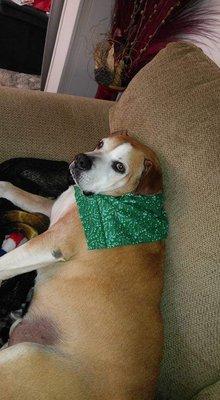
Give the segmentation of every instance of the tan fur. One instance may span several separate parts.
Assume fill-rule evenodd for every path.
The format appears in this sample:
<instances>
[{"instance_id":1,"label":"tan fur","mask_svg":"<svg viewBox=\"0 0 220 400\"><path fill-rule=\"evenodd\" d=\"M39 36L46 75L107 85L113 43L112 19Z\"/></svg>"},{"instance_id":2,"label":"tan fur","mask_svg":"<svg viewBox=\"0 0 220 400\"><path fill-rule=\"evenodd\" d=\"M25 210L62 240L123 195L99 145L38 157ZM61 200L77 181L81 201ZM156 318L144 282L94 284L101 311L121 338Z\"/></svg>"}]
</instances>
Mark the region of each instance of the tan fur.
<instances>
[{"instance_id":1,"label":"tan fur","mask_svg":"<svg viewBox=\"0 0 220 400\"><path fill-rule=\"evenodd\" d=\"M52 264L39 271L34 298L25 319L29 323L44 319L54 325L53 342L50 346L30 343L14 345L0 352L0 386L1 400L23 400L34 399L38 400L57 399L61 400L108 399L122 400L141 399L153 400L162 353L163 341L163 331L160 305L163 283L164 242L160 242L102 250L88 251L76 206L73 201L71 208L46 232L44 244L52 250L57 244L65 262ZM137 152L133 160L134 165L147 158L158 167L158 162L153 152L127 136L117 135L112 138L112 147L121 141L129 141ZM34 239L37 247L42 246L42 235ZM30 240L28 248L33 249L33 244Z\"/></svg>"}]
</instances>

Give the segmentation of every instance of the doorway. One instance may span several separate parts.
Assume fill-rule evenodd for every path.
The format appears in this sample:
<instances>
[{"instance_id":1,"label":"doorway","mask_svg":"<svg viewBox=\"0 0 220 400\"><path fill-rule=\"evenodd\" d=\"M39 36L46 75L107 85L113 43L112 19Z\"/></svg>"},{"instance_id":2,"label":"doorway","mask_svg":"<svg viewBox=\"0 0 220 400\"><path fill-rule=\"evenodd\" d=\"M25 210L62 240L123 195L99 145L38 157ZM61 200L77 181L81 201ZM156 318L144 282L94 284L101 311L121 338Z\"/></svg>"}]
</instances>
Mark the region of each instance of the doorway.
<instances>
[{"instance_id":1,"label":"doorway","mask_svg":"<svg viewBox=\"0 0 220 400\"><path fill-rule=\"evenodd\" d=\"M35 90L39 90L41 83L41 74L43 62L44 50L46 40L47 30L52 13L53 5L53 0L0 0L0 86L7 86Z\"/></svg>"}]
</instances>

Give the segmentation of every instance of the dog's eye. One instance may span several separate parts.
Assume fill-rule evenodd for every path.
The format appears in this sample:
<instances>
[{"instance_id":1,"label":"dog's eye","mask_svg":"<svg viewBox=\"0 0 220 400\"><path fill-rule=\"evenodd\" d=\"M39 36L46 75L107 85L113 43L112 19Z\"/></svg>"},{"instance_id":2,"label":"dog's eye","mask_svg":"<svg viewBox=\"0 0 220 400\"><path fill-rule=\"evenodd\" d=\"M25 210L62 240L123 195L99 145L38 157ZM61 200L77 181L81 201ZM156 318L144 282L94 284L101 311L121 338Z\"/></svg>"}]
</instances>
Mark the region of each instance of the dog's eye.
<instances>
[{"instance_id":1,"label":"dog's eye","mask_svg":"<svg viewBox=\"0 0 220 400\"><path fill-rule=\"evenodd\" d=\"M125 167L123 163L116 161L114 163L113 161L112 167L116 172L123 173L125 172Z\"/></svg>"},{"instance_id":2,"label":"dog's eye","mask_svg":"<svg viewBox=\"0 0 220 400\"><path fill-rule=\"evenodd\" d=\"M104 142L105 141L101 140L96 147L96 149L101 149L103 147L104 143Z\"/></svg>"}]
</instances>

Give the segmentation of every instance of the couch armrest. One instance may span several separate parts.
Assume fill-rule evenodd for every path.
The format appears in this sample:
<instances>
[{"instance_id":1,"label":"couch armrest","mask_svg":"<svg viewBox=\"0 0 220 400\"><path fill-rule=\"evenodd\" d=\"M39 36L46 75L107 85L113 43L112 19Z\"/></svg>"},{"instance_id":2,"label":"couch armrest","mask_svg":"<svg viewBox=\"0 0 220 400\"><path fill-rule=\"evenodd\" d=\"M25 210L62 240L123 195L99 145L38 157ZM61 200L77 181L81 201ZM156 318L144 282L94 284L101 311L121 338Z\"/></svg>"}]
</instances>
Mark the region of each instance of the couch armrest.
<instances>
[{"instance_id":1,"label":"couch armrest","mask_svg":"<svg viewBox=\"0 0 220 400\"><path fill-rule=\"evenodd\" d=\"M0 88L0 131L1 145L0 162L13 157L36 157L71 161L75 153L91 150L99 139L109 133L108 111L112 104L111 102L104 101L80 97L19 90L19 89Z\"/></svg>"}]
</instances>

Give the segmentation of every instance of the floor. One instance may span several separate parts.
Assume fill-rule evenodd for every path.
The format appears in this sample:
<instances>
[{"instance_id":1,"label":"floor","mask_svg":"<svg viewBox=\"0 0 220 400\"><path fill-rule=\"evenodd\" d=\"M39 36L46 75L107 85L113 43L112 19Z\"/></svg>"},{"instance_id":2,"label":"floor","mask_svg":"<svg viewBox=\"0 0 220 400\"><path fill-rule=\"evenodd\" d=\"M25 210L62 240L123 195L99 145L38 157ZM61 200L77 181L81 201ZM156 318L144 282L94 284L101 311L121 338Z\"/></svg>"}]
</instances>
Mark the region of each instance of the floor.
<instances>
[{"instance_id":1,"label":"floor","mask_svg":"<svg viewBox=\"0 0 220 400\"><path fill-rule=\"evenodd\" d=\"M23 73L20 73L13 71L2 69L0 67L0 86L14 87L16 88L34 90L40 90L40 83L41 79L40 76L35 75L31 75Z\"/></svg>"}]
</instances>

